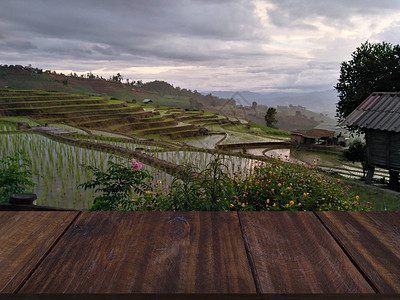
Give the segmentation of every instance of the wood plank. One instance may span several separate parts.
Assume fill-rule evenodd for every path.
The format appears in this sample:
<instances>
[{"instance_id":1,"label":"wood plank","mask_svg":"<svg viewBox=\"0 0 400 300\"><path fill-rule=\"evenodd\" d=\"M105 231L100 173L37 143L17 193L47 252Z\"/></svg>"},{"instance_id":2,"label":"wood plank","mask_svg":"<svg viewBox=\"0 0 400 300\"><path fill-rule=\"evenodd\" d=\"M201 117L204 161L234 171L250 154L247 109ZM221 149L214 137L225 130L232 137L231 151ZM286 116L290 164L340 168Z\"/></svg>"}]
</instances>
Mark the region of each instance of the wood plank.
<instances>
[{"instance_id":1,"label":"wood plank","mask_svg":"<svg viewBox=\"0 0 400 300\"><path fill-rule=\"evenodd\" d=\"M374 291L352 263L315 215L311 212L240 212L239 216L247 239L257 278L262 293L373 293Z\"/></svg>"},{"instance_id":2,"label":"wood plank","mask_svg":"<svg viewBox=\"0 0 400 300\"><path fill-rule=\"evenodd\" d=\"M24 293L240 293L255 293L256 289L249 265L238 219L237 213L232 212L221 213L215 212L84 212L68 231L20 291Z\"/></svg>"},{"instance_id":3,"label":"wood plank","mask_svg":"<svg viewBox=\"0 0 400 300\"><path fill-rule=\"evenodd\" d=\"M71 223L79 212L47 212L18 212L9 211L5 212L0 212L0 268L1 272L0 281L0 292L7 293L13 293L19 286L33 270L34 268L43 257L53 244Z\"/></svg>"},{"instance_id":4,"label":"wood plank","mask_svg":"<svg viewBox=\"0 0 400 300\"><path fill-rule=\"evenodd\" d=\"M360 267L381 293L400 293L400 212L322 212L318 214L326 225L349 253L354 260Z\"/></svg>"}]
</instances>

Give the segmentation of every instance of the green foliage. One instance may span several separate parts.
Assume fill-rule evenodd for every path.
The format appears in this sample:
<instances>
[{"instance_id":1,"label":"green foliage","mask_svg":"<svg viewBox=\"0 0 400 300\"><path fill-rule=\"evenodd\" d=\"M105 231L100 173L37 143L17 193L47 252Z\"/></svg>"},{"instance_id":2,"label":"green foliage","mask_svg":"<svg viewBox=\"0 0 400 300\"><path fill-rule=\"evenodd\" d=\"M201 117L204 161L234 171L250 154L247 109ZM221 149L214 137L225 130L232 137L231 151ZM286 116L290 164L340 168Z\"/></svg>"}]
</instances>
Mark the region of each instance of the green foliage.
<instances>
[{"instance_id":1,"label":"green foliage","mask_svg":"<svg viewBox=\"0 0 400 300\"><path fill-rule=\"evenodd\" d=\"M344 120L353 110L373 92L398 92L400 89L400 45L393 45L385 42L372 44L366 41L352 53L352 60L343 62L340 69L340 76L335 87L339 94L338 95L340 99L337 105L337 116L340 121Z\"/></svg>"},{"instance_id":2,"label":"green foliage","mask_svg":"<svg viewBox=\"0 0 400 300\"><path fill-rule=\"evenodd\" d=\"M0 202L8 202L11 194L18 193L22 193L26 192L26 189L35 185L31 180L32 177L32 173L30 169L31 163L26 157L23 151L18 151L12 156L8 156L4 159L0 160Z\"/></svg>"},{"instance_id":3,"label":"green foliage","mask_svg":"<svg viewBox=\"0 0 400 300\"><path fill-rule=\"evenodd\" d=\"M204 171L190 165L180 172L180 177L174 179L169 189L160 188L156 183L143 184L143 180L149 176L139 176L128 168L112 163L110 168L105 172L98 172L96 181L82 185L88 188L100 185L107 186L98 190L104 193L96 198L93 210L155 210L166 211L170 210L191 211L211 210L215 211L270 210L308 211L331 210L371 210L370 203L361 202L358 195L351 192L351 187L345 185L342 180L331 176L311 166L295 164L274 160L270 162L262 162L250 172L239 172L230 177L226 166L219 156L215 156L207 165ZM136 192L131 194L132 186ZM143 186L140 190L136 189L137 186Z\"/></svg>"},{"instance_id":4,"label":"green foliage","mask_svg":"<svg viewBox=\"0 0 400 300\"><path fill-rule=\"evenodd\" d=\"M254 127L259 128L265 133L269 135L275 136L290 137L290 133L286 131L274 128L268 127L264 125L260 125L260 124L254 122L250 122L251 127Z\"/></svg>"},{"instance_id":5,"label":"green foliage","mask_svg":"<svg viewBox=\"0 0 400 300\"><path fill-rule=\"evenodd\" d=\"M91 210L114 210L125 209L129 207L129 203L134 194L144 193L148 186L148 184L144 181L152 178L146 170L141 169L141 163L133 159L132 159L129 167L123 165L109 160L107 169L103 171L98 168L90 166L87 168L94 174L94 179L88 181L79 185L78 187L82 187L86 189L94 187L96 192L102 193L94 199L94 204Z\"/></svg>"},{"instance_id":6,"label":"green foliage","mask_svg":"<svg viewBox=\"0 0 400 300\"><path fill-rule=\"evenodd\" d=\"M351 188L345 185L342 180L331 176L309 165L301 165L277 160L272 163L266 162L255 168L252 174L244 176L240 174L235 178L237 185L237 198L234 204L235 208L245 205L254 210L279 210L300 211L305 210L309 211L332 210L370 210L369 204L359 202L359 196L351 192Z\"/></svg>"},{"instance_id":7,"label":"green foliage","mask_svg":"<svg viewBox=\"0 0 400 300\"><path fill-rule=\"evenodd\" d=\"M197 211L212 210L228 210L228 199L232 198L234 189L232 180L228 175L227 167L219 156L215 156L202 171L192 165L188 165L180 174L179 178L174 179L166 197L168 200L168 204L165 208L169 210Z\"/></svg>"},{"instance_id":8,"label":"green foliage","mask_svg":"<svg viewBox=\"0 0 400 300\"><path fill-rule=\"evenodd\" d=\"M359 162L365 162L366 160L366 145L359 140L355 140L349 147L349 148L343 151L343 156L348 160L354 162L352 163Z\"/></svg>"},{"instance_id":9,"label":"green foliage","mask_svg":"<svg viewBox=\"0 0 400 300\"><path fill-rule=\"evenodd\" d=\"M271 107L269 107L264 117L266 124L267 127L273 128L276 126L274 125L277 121L276 116L277 112L275 108Z\"/></svg>"}]
</instances>

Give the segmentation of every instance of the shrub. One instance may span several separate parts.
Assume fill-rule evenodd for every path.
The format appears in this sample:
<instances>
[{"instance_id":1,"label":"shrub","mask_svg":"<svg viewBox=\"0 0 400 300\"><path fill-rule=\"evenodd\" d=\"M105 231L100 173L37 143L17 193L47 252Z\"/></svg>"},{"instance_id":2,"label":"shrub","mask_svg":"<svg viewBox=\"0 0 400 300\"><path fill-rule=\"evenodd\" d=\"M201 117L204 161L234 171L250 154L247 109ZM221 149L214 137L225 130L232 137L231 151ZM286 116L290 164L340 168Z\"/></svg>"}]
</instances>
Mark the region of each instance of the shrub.
<instances>
[{"instance_id":1,"label":"shrub","mask_svg":"<svg viewBox=\"0 0 400 300\"><path fill-rule=\"evenodd\" d=\"M359 162L365 162L366 158L366 145L359 140L355 140L349 147L349 148L343 151L343 156L348 160L354 162L352 163Z\"/></svg>"},{"instance_id":2,"label":"shrub","mask_svg":"<svg viewBox=\"0 0 400 300\"><path fill-rule=\"evenodd\" d=\"M331 210L370 210L370 204L359 202L359 196L351 192L351 187L346 185L340 178L336 178L312 166L295 164L276 160L273 162L263 162L260 166L256 167L250 175L240 177L240 174L235 178L238 198L232 203L234 208L238 206L238 203L245 203L253 210L283 210L300 211L304 210L308 211Z\"/></svg>"},{"instance_id":3,"label":"shrub","mask_svg":"<svg viewBox=\"0 0 400 300\"><path fill-rule=\"evenodd\" d=\"M138 194L144 193L149 186L144 180L152 178L147 171L142 169L142 164L134 159L133 158L127 166L109 160L107 169L104 171L92 166L86 167L94 174L94 179L88 181L79 185L78 187L82 187L86 189L94 187L96 192L102 193L94 199L94 204L91 209L94 210L129 210L129 207L133 205L130 201L135 193Z\"/></svg>"},{"instance_id":4,"label":"shrub","mask_svg":"<svg viewBox=\"0 0 400 300\"><path fill-rule=\"evenodd\" d=\"M22 193L27 192L28 187L33 187L35 184L31 181L32 177L32 173L30 169L32 163L26 157L23 151L18 151L12 156L8 156L4 159L0 160L0 202L8 202L11 194L18 193Z\"/></svg>"},{"instance_id":5,"label":"shrub","mask_svg":"<svg viewBox=\"0 0 400 300\"><path fill-rule=\"evenodd\" d=\"M230 177L227 167L219 156L215 156L207 165L204 170L200 170L192 165L188 165L173 181L168 189L160 187L157 183L145 183L144 180L151 179L150 175L138 167L138 162L133 159L130 168L110 162L110 166L104 173L92 167L96 178L80 186L87 188L99 187L95 190L104 193L96 198L92 210L154 210L167 211L171 210L190 211L213 210L213 211L280 210L300 211L339 210L367 210L372 209L368 203L361 203L359 196L351 192L351 187L345 185L343 181L309 165L301 165L275 160L261 162L250 172L239 172Z\"/></svg>"},{"instance_id":6,"label":"shrub","mask_svg":"<svg viewBox=\"0 0 400 300\"><path fill-rule=\"evenodd\" d=\"M177 210L212 210L216 211L221 210L229 210L229 199L232 198L234 189L232 180L229 176L227 167L219 156L215 156L206 166L204 170L200 170L191 165L187 166L180 174L179 178L174 179L171 186L168 191L168 196L170 209Z\"/></svg>"}]
</instances>

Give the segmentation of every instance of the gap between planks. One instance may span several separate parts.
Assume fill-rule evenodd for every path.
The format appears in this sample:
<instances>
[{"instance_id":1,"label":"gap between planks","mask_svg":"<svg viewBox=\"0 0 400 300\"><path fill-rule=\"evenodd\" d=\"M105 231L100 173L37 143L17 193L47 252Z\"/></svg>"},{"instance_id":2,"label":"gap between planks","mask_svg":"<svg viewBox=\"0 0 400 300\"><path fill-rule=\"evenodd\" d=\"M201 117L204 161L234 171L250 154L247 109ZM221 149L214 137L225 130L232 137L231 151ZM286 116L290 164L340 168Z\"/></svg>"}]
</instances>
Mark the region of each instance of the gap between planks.
<instances>
[{"instance_id":1,"label":"gap between planks","mask_svg":"<svg viewBox=\"0 0 400 300\"><path fill-rule=\"evenodd\" d=\"M246 232L240 216L238 211L237 213L236 211L238 218L240 227L242 234L242 236L249 263L250 270L251 270L256 289L257 294L262 294L261 286L259 278L254 261L252 255Z\"/></svg>"},{"instance_id":2,"label":"gap between planks","mask_svg":"<svg viewBox=\"0 0 400 300\"><path fill-rule=\"evenodd\" d=\"M70 223L58 237L49 248L48 251L45 252L41 258L28 274L18 287L14 290L13 294L17 294L22 288L29 279L38 268L43 261L54 248L71 226L72 226L82 213L82 211L79 211Z\"/></svg>"},{"instance_id":3,"label":"gap between planks","mask_svg":"<svg viewBox=\"0 0 400 300\"><path fill-rule=\"evenodd\" d=\"M316 217L321 223L327 231L339 246L345 254L367 282L377 294L381 294L381 292L374 284L363 269L362 268L355 260L351 254L342 243L339 238L335 236L333 232L330 229L324 222L317 212L313 211L313 213Z\"/></svg>"}]
</instances>

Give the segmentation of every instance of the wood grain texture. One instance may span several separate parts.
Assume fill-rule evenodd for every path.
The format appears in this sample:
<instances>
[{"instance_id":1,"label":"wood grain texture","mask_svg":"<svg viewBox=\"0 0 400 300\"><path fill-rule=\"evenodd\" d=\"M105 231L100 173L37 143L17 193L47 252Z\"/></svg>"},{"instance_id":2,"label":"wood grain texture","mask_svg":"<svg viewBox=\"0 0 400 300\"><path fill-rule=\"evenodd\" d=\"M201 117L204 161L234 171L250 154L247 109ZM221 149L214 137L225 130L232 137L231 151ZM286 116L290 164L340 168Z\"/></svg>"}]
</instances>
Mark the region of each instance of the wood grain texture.
<instances>
[{"instance_id":1,"label":"wood grain texture","mask_svg":"<svg viewBox=\"0 0 400 300\"><path fill-rule=\"evenodd\" d=\"M255 286L245 250L238 218L236 213L198 212L134 212L83 212L23 287L20 293L240 293L256 293Z\"/></svg>"},{"instance_id":2,"label":"wood grain texture","mask_svg":"<svg viewBox=\"0 0 400 300\"><path fill-rule=\"evenodd\" d=\"M0 292L7 293L13 293L32 271L57 239L72 222L78 212L16 212L9 211L0 213Z\"/></svg>"},{"instance_id":3,"label":"wood grain texture","mask_svg":"<svg viewBox=\"0 0 400 300\"><path fill-rule=\"evenodd\" d=\"M400 293L400 212L320 212L318 215L351 256L361 269L367 276L381 293Z\"/></svg>"},{"instance_id":4,"label":"wood grain texture","mask_svg":"<svg viewBox=\"0 0 400 300\"><path fill-rule=\"evenodd\" d=\"M260 287L261 293L373 293L373 290L318 219L312 212L240 212L239 216L248 241L250 252L253 259Z\"/></svg>"}]
</instances>

